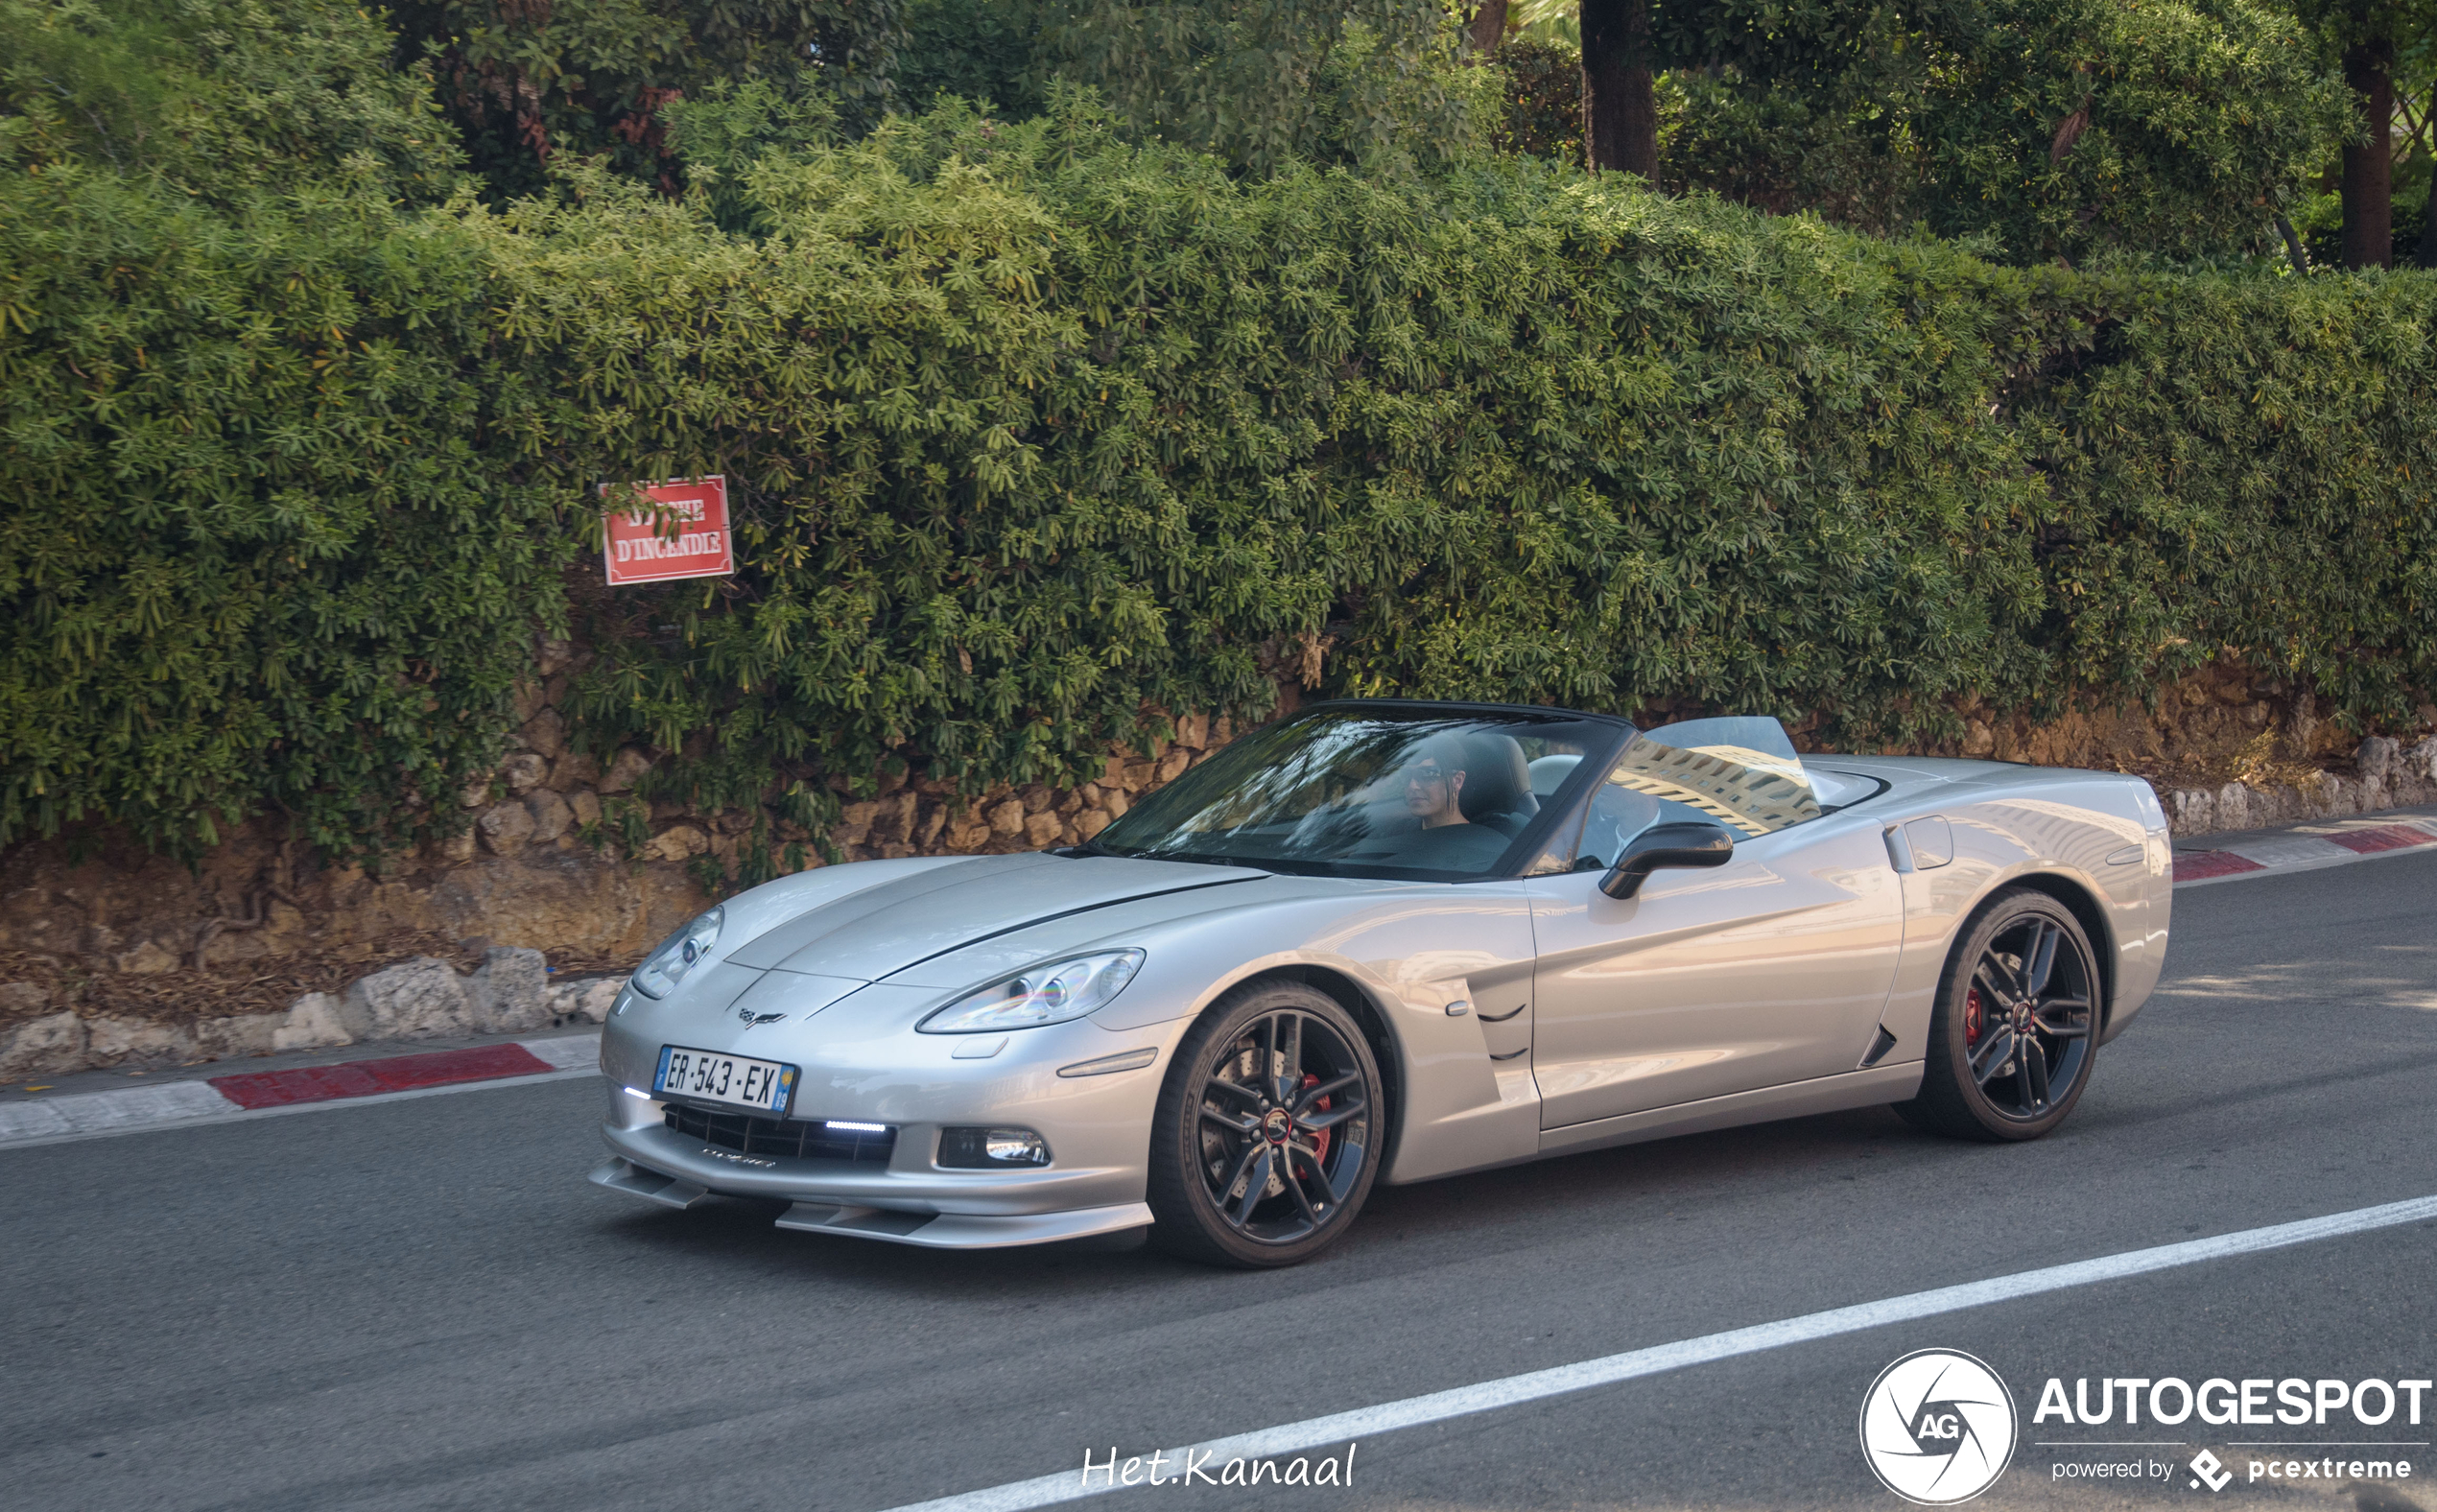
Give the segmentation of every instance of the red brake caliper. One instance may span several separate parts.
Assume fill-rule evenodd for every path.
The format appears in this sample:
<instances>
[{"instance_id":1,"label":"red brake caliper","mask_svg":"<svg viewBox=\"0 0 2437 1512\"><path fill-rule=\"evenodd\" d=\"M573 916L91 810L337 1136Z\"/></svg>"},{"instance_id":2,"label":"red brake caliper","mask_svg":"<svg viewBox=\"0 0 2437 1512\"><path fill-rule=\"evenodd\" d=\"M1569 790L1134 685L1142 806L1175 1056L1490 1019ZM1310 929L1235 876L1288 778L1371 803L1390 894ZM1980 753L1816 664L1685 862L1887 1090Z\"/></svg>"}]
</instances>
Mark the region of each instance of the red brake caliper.
<instances>
[{"instance_id":1,"label":"red brake caliper","mask_svg":"<svg viewBox=\"0 0 2437 1512\"><path fill-rule=\"evenodd\" d=\"M1965 1027L1967 1046L1975 1044L1981 1035L1983 1012L1980 995L1977 988L1974 986L1968 989L1965 1006Z\"/></svg>"},{"instance_id":2,"label":"red brake caliper","mask_svg":"<svg viewBox=\"0 0 2437 1512\"><path fill-rule=\"evenodd\" d=\"M1312 1158L1315 1167L1324 1164L1334 1130L1324 1129L1316 1132L1314 1136L1314 1148ZM1314 1074L1305 1073L1300 1086L1307 1089L1319 1083L1320 1078ZM1312 1110L1315 1113L1328 1111L1332 1099L1324 1096L1315 1102Z\"/></svg>"}]
</instances>

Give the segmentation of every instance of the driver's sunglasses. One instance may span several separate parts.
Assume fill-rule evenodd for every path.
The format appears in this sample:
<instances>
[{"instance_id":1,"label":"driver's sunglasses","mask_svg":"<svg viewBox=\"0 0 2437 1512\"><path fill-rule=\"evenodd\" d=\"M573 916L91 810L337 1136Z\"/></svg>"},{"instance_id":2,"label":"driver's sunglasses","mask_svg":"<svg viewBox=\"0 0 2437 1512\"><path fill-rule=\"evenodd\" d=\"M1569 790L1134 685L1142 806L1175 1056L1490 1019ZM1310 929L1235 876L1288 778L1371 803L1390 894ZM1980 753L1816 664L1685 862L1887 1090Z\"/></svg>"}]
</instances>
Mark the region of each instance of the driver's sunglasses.
<instances>
[{"instance_id":1,"label":"driver's sunglasses","mask_svg":"<svg viewBox=\"0 0 2437 1512\"><path fill-rule=\"evenodd\" d=\"M1445 781L1445 771L1434 764L1408 768L1406 774L1408 783L1433 786Z\"/></svg>"}]
</instances>

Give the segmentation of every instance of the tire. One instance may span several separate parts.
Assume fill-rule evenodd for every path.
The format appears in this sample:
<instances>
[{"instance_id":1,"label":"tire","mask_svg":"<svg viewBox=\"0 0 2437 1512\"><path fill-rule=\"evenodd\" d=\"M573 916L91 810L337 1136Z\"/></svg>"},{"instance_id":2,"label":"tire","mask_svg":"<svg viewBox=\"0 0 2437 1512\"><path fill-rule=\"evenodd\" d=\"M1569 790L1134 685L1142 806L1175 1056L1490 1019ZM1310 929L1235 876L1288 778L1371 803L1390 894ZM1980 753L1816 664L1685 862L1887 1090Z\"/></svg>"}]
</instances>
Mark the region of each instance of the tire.
<instances>
[{"instance_id":1,"label":"tire","mask_svg":"<svg viewBox=\"0 0 2437 1512\"><path fill-rule=\"evenodd\" d=\"M1337 1240L1360 1211L1377 1175L1385 1130L1381 1075L1367 1039L1346 1009L1325 994L1299 982L1272 979L1245 983L1215 1003L1181 1043L1154 1111L1147 1195L1156 1219L1149 1236L1152 1245L1182 1258L1238 1268L1270 1268L1301 1264Z\"/></svg>"},{"instance_id":2,"label":"tire","mask_svg":"<svg viewBox=\"0 0 2437 1512\"><path fill-rule=\"evenodd\" d=\"M2047 894L2028 889L2000 891L1962 933L1943 971L1929 1028L1923 1082L1917 1097L1894 1109L1917 1127L1958 1138L1996 1142L2031 1140L2048 1134L2066 1119L2088 1085L2095 1053L2102 980L2088 936L2070 910Z\"/></svg>"}]
</instances>

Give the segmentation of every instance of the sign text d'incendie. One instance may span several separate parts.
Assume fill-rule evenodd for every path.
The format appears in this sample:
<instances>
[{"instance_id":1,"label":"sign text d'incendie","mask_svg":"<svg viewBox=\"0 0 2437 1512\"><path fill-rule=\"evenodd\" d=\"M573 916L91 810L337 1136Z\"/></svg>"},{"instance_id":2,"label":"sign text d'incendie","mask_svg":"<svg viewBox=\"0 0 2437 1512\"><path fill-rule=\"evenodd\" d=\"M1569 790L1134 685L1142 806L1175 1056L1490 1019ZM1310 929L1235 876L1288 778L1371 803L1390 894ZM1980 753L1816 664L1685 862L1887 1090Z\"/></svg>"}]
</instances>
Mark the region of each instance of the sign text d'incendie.
<instances>
[{"instance_id":1,"label":"sign text d'incendie","mask_svg":"<svg viewBox=\"0 0 2437 1512\"><path fill-rule=\"evenodd\" d=\"M724 477L717 476L639 485L644 497L668 508L663 511L616 510L607 515L604 547L606 580L610 586L734 574L735 564ZM664 520L673 513L678 532L674 539L666 538Z\"/></svg>"}]
</instances>

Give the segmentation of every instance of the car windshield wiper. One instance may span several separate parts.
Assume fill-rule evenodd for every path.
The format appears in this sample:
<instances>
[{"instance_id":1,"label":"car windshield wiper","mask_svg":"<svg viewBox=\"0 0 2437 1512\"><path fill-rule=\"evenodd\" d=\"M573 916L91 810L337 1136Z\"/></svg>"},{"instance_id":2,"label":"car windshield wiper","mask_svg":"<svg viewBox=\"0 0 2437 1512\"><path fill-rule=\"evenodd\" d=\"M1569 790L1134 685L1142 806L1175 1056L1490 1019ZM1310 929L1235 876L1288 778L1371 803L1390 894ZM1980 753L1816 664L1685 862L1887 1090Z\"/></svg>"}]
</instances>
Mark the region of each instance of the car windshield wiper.
<instances>
[{"instance_id":1,"label":"car windshield wiper","mask_svg":"<svg viewBox=\"0 0 2437 1512\"><path fill-rule=\"evenodd\" d=\"M1229 866L1248 866L1258 864L1244 859L1221 853L1207 853L1177 851L1144 853L1141 858L1185 863L1216 864Z\"/></svg>"},{"instance_id":2,"label":"car windshield wiper","mask_svg":"<svg viewBox=\"0 0 2437 1512\"><path fill-rule=\"evenodd\" d=\"M1091 854L1125 859L1135 859L1186 863L1215 864L1264 870L1272 870L1273 863L1265 860L1225 854L1156 849L1126 852L1116 852L1092 842Z\"/></svg>"}]
</instances>

